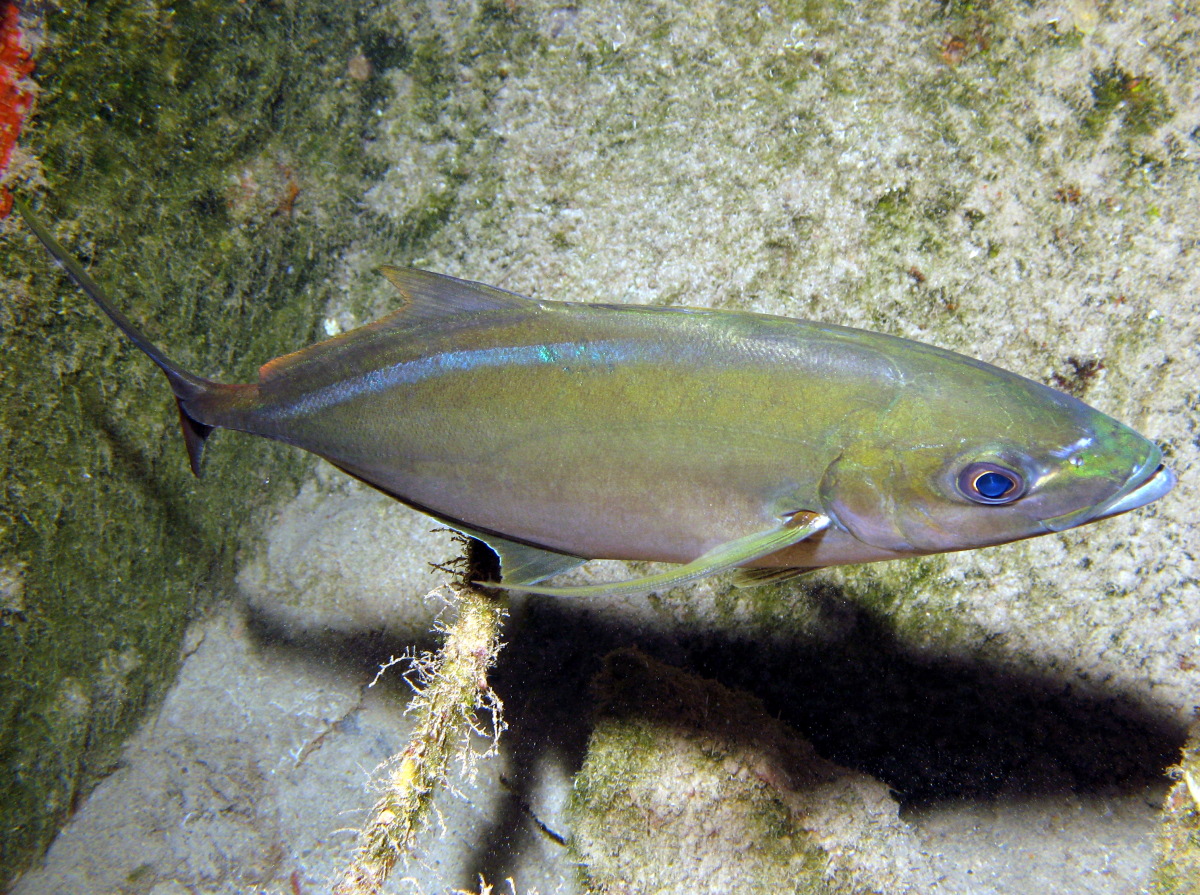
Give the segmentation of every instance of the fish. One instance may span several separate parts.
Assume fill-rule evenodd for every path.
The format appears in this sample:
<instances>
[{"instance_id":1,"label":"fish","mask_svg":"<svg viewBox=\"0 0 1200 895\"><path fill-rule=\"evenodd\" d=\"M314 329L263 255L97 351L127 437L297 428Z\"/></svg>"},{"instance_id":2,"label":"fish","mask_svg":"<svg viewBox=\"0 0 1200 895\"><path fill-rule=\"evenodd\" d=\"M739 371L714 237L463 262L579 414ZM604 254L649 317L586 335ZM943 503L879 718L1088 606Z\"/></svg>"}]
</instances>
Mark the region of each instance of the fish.
<instances>
[{"instance_id":1,"label":"fish","mask_svg":"<svg viewBox=\"0 0 1200 895\"><path fill-rule=\"evenodd\" d=\"M22 219L76 284L165 375L175 397L191 469L198 476L206 440L215 429L237 430L293 445L496 551L501 577L490 586L553 596L633 595L662 590L732 569L739 586L781 581L816 569L981 548L1066 530L1140 508L1166 495L1177 481L1154 442L1069 394L972 358L924 343L827 323L740 311L541 300L437 273L386 266L380 271L397 292L399 308L385 318L267 362L254 383L222 384L185 371L153 344L20 201ZM626 581L574 586L542 583L595 558L669 563L668 570Z\"/></svg>"}]
</instances>

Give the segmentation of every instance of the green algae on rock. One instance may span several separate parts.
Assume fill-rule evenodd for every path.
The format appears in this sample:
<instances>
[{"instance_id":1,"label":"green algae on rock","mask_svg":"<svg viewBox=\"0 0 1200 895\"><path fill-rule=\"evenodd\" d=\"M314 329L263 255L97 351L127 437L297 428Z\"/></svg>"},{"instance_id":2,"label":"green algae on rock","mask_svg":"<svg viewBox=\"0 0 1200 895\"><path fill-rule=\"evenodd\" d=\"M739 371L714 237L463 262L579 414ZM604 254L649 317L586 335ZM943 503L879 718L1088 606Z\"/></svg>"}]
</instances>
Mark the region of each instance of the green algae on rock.
<instances>
[{"instance_id":1,"label":"green algae on rock","mask_svg":"<svg viewBox=\"0 0 1200 895\"><path fill-rule=\"evenodd\" d=\"M366 269L384 259L427 266L534 294L554 283L555 297L747 308L869 326L984 357L1049 382L1076 356L1105 365L1088 386L1089 401L1160 436L1175 468L1197 469L1195 231L1200 205L1193 72L1199 18L1177 15L1178 4L1105 5L1098 28L1050 18L1061 4L930 2L906 6L801 0L740 6L714 2L574 5L523 0L485 25L433 3L404 3L403 27L362 41L378 75L367 88L394 91L371 131L367 165L385 180L364 201L371 229L339 274L355 287L336 293L331 317L369 319L388 307L385 292L368 285ZM879 608L872 624L925 657L945 657L983 669L1039 669L1061 690L1190 713L1198 678L1179 663L1193 652L1198 588L1187 559L1197 547L1186 513L1198 493L1186 477L1174 498L1145 518L1119 521L1105 557L1071 534L944 560L830 573L815 585ZM1172 114L1152 134L1130 134L1117 107L1095 139L1083 139L1083 124L1094 103L1091 74L1113 65L1160 88ZM796 629L807 617L796 585L719 594L734 626L752 616L754 645ZM623 608L675 626L725 625L694 590ZM986 16L990 45L951 67L939 57L949 33L977 46L955 12ZM287 183L268 155L249 169L245 194L270 212L261 172ZM867 220L878 198L905 187L912 199L878 230ZM4 608L27 606L26 570L3 564ZM166 401L160 407L165 468L182 471ZM820 659L843 657L874 674L877 655L836 642ZM29 283L16 282L0 314L33 306ZM883 740L890 717L885 703L858 720ZM87 688L62 687L61 714L80 713ZM414 122L404 102L415 90L428 97L428 115ZM1073 843L1101 865L1105 847L1078 837ZM848 608L840 615L850 645L862 638ZM1142 762L1153 774L1178 758L1171 738L1171 755ZM520 59L495 50L509 40L528 42ZM1030 729L1022 743L1036 760L1041 730ZM913 724L930 718L924 701L912 700ZM159 395L157 374L146 373L146 395ZM1063 187L1078 188L1078 202L1056 199ZM130 666L118 656L107 663L110 675ZM916 764L910 753L892 750L889 759ZM296 214L314 210L302 192Z\"/></svg>"},{"instance_id":2,"label":"green algae on rock","mask_svg":"<svg viewBox=\"0 0 1200 895\"><path fill-rule=\"evenodd\" d=\"M576 776L569 814L571 843L590 893L669 891L700 893L802 893L806 895L922 890L934 881L909 830L897 817L898 806L881 783L820 758L808 741L769 716L755 698L667 666L631 648L609 654L594 684L599 704L585 764Z\"/></svg>"},{"instance_id":3,"label":"green algae on rock","mask_svg":"<svg viewBox=\"0 0 1200 895\"><path fill-rule=\"evenodd\" d=\"M305 338L312 332L313 304L322 302L335 251L353 231L344 197L360 193L366 170L359 141L374 125L380 89L342 77L347 58L390 28L375 6L342 9L304 0L281 7L221 0L184 4L109 0L47 10L45 47L38 59L39 105L23 137L65 227L82 234L92 258L126 267L120 288L137 299L129 310L136 318L153 317L217 368L266 353L264 345ZM182 627L210 589L230 579L234 552L255 510L274 494L198 487L183 473L158 385L124 349L112 345L74 301L50 302L45 293L70 287L7 222L0 261L8 296L0 313L0 467L6 494L0 505L0 565L8 582L0 625L0 758L7 771L0 783L0 866L6 879L43 848L70 810L112 766L121 741L175 673ZM287 489L305 463L253 447L230 451L209 470L217 481L235 467L266 470L255 480Z\"/></svg>"}]
</instances>

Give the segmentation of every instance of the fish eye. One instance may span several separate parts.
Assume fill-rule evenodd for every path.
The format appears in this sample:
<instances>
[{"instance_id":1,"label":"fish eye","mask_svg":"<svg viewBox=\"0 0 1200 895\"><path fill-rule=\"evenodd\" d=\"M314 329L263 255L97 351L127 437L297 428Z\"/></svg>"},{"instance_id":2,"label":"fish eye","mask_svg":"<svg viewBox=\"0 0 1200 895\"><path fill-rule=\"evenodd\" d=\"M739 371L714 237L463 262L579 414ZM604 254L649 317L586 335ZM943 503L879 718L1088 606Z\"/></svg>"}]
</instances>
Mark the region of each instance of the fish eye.
<instances>
[{"instance_id":1,"label":"fish eye","mask_svg":"<svg viewBox=\"0 0 1200 895\"><path fill-rule=\"evenodd\" d=\"M958 485L960 492L969 499L978 503L993 505L1008 504L1021 497L1025 490L1022 476L1015 471L993 463L977 462L967 466L959 476Z\"/></svg>"}]
</instances>

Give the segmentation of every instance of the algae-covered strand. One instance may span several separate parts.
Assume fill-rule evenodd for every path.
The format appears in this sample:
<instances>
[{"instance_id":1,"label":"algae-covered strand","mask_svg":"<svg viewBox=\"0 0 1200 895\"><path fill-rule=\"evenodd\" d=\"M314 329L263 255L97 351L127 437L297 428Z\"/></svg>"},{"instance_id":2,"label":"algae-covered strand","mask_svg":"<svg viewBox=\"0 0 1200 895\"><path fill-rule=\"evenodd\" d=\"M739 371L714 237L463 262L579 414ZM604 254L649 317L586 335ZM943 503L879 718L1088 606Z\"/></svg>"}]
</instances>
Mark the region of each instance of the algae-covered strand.
<instances>
[{"instance_id":1,"label":"algae-covered strand","mask_svg":"<svg viewBox=\"0 0 1200 895\"><path fill-rule=\"evenodd\" d=\"M472 736L482 734L490 739L493 751L504 728L501 702L489 685L487 676L500 648L500 631L506 609L498 595L461 583L449 587L458 616L445 630L445 641L437 654L420 657L414 661L417 690L412 707L420 720L407 746L387 762L387 778L368 822L362 827L353 858L334 889L335 895L373 895L380 892L394 865L410 856L418 833L424 828L435 794L447 780L452 764L457 758L469 774L473 767ZM472 542L465 562L467 579L487 571L480 566L491 558L489 550L478 542ZM490 723L483 729L475 715L481 711L490 715Z\"/></svg>"},{"instance_id":2,"label":"algae-covered strand","mask_svg":"<svg viewBox=\"0 0 1200 895\"><path fill-rule=\"evenodd\" d=\"M1175 782L1165 799L1155 846L1155 863L1150 891L1157 895L1175 895L1200 891L1200 712L1193 719L1188 739L1177 765L1168 772Z\"/></svg>"}]
</instances>

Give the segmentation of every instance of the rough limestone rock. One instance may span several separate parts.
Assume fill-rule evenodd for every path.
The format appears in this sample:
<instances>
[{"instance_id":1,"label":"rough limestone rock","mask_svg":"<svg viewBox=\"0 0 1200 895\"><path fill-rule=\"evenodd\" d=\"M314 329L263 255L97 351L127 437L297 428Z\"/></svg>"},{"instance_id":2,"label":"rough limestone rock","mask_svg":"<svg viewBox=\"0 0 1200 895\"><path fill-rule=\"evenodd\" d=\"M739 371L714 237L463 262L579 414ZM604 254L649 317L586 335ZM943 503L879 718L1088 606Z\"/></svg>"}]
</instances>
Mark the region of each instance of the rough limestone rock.
<instances>
[{"instance_id":1,"label":"rough limestone rock","mask_svg":"<svg viewBox=\"0 0 1200 895\"><path fill-rule=\"evenodd\" d=\"M721 579L635 601L517 601L495 679L509 709L512 801L484 827L489 880L503 880L530 839L506 834L528 807L551 829L564 830L563 800L572 777L579 793L568 812L586 887L619 892L620 880L659 880L679 844L660 829L687 833L696 881L722 879L714 855L742 854L746 890L777 884L788 867L813 886L900 892L938 876L938 894L981 891L1190 892L1196 849L1190 791L1163 771L1196 766L1184 747L1200 687L1197 505L1200 440L1200 263L1200 99L1193 62L1200 50L1200 15L1185 2L842 2L432 2L384 4L357 52L346 52L323 109L351 97L369 112L362 176L338 193L337 169L298 155L296 220L329 224L336 210L355 209L334 273L320 287L286 295L325 334L363 323L395 307L378 264L410 264L544 298L744 309L809 317L916 338L983 359L1071 392L1160 442L1181 483L1157 505L1082 529L982 551L828 572L778 586L738 591ZM243 568L251 604L302 652L322 628L349 653L359 632L416 630L429 612L410 582L391 591L378 582L437 560L417 521L383 518L376 503L323 486L335 508L322 510L306 490ZM673 682L677 727L632 704L591 726L586 686L608 651L631 644L683 671L655 671L656 688ZM286 178L265 148L230 206L258 221L285 222ZM0 593L6 607L37 606L37 577L17 559L0 564ZM91 695L73 674L50 700L60 718L87 717ZM102 678L118 684L140 658L111 651ZM741 729L704 725L703 701L717 698ZM580 582L640 571L610 565L575 573ZM256 341L257 360L297 347ZM1156 859L1151 849L1164 797L1167 821ZM285 264L262 294L288 293ZM264 460L223 475L267 476ZM280 238L298 259L327 256ZM140 531L123 542L134 553L148 537ZM621 743L641 744L621 769ZM234 245L259 231L235 227Z\"/></svg>"}]
</instances>

